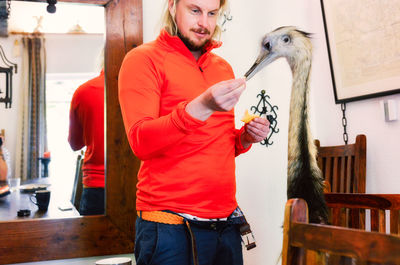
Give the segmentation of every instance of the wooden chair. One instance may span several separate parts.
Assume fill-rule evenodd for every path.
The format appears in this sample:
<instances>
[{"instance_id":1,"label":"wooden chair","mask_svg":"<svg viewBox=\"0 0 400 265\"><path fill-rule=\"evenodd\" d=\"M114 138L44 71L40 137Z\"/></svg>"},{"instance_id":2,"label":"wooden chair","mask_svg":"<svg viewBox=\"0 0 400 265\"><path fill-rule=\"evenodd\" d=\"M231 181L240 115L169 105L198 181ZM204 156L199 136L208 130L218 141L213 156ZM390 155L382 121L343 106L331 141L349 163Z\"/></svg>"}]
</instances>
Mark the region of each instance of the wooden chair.
<instances>
[{"instance_id":1,"label":"wooden chair","mask_svg":"<svg viewBox=\"0 0 400 265\"><path fill-rule=\"evenodd\" d=\"M318 152L317 159L318 164L323 173L325 181L330 184L331 192L348 193L365 193L366 163L366 135L357 135L355 143L353 144L334 146L320 146L319 140L315 140L315 144Z\"/></svg>"},{"instance_id":2,"label":"wooden chair","mask_svg":"<svg viewBox=\"0 0 400 265\"><path fill-rule=\"evenodd\" d=\"M284 228L282 258L282 265L289 265L308 264L313 265L315 264L322 265L326 263L330 255L336 255L349 257L355 259L355 264L400 264L400 237L376 232L371 232L348 228L327 225L313 224L308 224L308 211L306 202L301 199L292 199L287 202L285 209Z\"/></svg>"},{"instance_id":3,"label":"wooden chair","mask_svg":"<svg viewBox=\"0 0 400 265\"><path fill-rule=\"evenodd\" d=\"M83 191L83 187L82 180L83 176L82 167L83 163L84 153L82 150L81 152L77 157L74 182L72 194L71 197L71 202L78 211L80 206L81 196Z\"/></svg>"},{"instance_id":4,"label":"wooden chair","mask_svg":"<svg viewBox=\"0 0 400 265\"><path fill-rule=\"evenodd\" d=\"M386 211L389 212L389 228L390 233L400 235L400 221L399 217L400 207L400 194L352 194L330 193L326 193L325 197L327 204L331 211L330 222L332 225L361 229L366 230L366 221L365 210L370 210L370 217L371 231L375 231L385 233L386 231Z\"/></svg>"}]
</instances>

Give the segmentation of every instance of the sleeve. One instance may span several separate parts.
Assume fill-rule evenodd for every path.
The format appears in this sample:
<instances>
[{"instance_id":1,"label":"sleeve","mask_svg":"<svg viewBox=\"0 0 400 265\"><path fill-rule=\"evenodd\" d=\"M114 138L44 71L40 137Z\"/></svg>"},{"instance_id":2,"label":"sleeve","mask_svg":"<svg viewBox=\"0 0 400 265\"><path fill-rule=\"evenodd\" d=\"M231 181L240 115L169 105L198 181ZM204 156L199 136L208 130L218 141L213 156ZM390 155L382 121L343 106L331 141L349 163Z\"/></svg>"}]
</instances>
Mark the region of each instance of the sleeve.
<instances>
[{"instance_id":1,"label":"sleeve","mask_svg":"<svg viewBox=\"0 0 400 265\"><path fill-rule=\"evenodd\" d=\"M241 141L241 135L243 132L245 128L244 126L240 129L236 129L235 132L235 156L239 156L239 155L244 153L248 151L249 151L252 145L251 144L248 148L244 148Z\"/></svg>"},{"instance_id":2,"label":"sleeve","mask_svg":"<svg viewBox=\"0 0 400 265\"><path fill-rule=\"evenodd\" d=\"M119 100L125 128L129 143L134 153L139 159L144 160L160 155L169 147L174 145L187 135L207 123L191 117L186 111L185 108L188 102L181 102L170 114L159 117L162 81L163 79L152 61L140 48L136 48L127 54L122 64L120 71L118 80L119 94Z\"/></svg>"},{"instance_id":3,"label":"sleeve","mask_svg":"<svg viewBox=\"0 0 400 265\"><path fill-rule=\"evenodd\" d=\"M84 141L83 132L83 128L77 112L78 110L78 104L79 93L78 95L79 87L75 92L71 101L70 111L69 116L69 130L68 141L72 149L72 150L76 151L79 150L85 146Z\"/></svg>"}]
</instances>

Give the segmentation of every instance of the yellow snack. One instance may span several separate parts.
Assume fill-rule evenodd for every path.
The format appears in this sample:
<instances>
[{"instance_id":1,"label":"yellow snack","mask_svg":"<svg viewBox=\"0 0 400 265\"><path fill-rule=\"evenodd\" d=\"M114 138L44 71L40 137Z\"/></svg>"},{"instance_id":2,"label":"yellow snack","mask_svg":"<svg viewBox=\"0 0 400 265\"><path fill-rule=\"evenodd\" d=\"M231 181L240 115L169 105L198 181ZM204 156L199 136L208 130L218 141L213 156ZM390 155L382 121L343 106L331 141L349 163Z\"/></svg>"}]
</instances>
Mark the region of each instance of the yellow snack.
<instances>
[{"instance_id":1,"label":"yellow snack","mask_svg":"<svg viewBox=\"0 0 400 265\"><path fill-rule=\"evenodd\" d=\"M255 114L251 114L247 111L249 110L246 110L244 115L241 120L242 121L247 124L247 123L251 122L254 118L256 118L260 116Z\"/></svg>"}]
</instances>

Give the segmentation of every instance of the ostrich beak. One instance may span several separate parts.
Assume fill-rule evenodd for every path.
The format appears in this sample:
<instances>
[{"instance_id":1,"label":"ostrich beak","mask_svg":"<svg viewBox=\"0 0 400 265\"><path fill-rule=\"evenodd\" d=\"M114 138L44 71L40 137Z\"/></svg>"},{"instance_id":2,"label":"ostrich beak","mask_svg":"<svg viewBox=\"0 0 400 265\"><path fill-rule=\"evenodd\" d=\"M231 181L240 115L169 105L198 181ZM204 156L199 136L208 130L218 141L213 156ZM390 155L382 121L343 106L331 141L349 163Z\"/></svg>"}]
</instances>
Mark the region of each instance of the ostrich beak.
<instances>
[{"instance_id":1,"label":"ostrich beak","mask_svg":"<svg viewBox=\"0 0 400 265\"><path fill-rule=\"evenodd\" d=\"M274 53L267 50L263 50L258 57L255 62L246 73L244 76L245 76L247 82L250 78L251 78L258 72L262 69L267 65L274 61L275 59Z\"/></svg>"}]
</instances>

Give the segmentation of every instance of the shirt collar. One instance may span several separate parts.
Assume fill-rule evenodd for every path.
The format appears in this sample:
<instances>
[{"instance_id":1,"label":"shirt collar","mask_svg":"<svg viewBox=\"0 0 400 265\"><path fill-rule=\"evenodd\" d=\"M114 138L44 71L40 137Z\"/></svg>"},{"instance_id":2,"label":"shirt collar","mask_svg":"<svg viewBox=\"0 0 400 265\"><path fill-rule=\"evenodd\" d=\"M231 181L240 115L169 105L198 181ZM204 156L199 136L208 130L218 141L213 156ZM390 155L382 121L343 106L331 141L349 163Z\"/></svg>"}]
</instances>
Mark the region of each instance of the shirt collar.
<instances>
[{"instance_id":1,"label":"shirt collar","mask_svg":"<svg viewBox=\"0 0 400 265\"><path fill-rule=\"evenodd\" d=\"M178 36L173 36L168 33L164 28L160 33L159 38L158 36L157 41L185 55L186 56L193 58L193 56L189 49L186 46ZM215 48L219 48L222 44L222 42L218 41L211 40L203 47L203 51L202 55L207 54L212 50Z\"/></svg>"}]
</instances>

